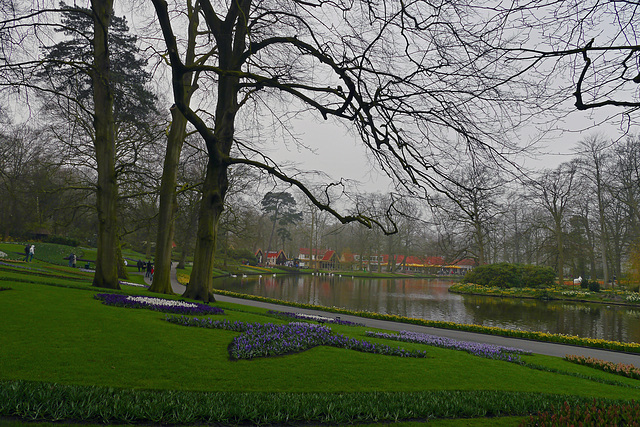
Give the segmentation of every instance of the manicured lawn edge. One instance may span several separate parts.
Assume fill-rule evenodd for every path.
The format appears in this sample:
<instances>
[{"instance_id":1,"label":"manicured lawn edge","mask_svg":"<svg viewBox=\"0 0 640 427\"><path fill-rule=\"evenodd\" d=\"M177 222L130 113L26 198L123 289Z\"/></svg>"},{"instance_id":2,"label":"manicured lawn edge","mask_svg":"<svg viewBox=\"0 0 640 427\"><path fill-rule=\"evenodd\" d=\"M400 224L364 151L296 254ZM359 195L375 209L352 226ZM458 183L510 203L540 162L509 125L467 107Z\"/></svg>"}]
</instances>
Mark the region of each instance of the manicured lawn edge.
<instances>
[{"instance_id":1,"label":"manicured lawn edge","mask_svg":"<svg viewBox=\"0 0 640 427\"><path fill-rule=\"evenodd\" d=\"M0 415L28 420L113 423L194 424L285 424L321 423L334 424L407 420L423 420L437 418L459 418L516 415L526 415L558 407L566 402L571 405L594 402L594 398L547 394L499 391L378 392L358 393L250 393L158 391L119 389L95 386L78 386L22 381L0 381ZM621 403L615 400L595 399L606 404Z\"/></svg>"},{"instance_id":2,"label":"manicured lawn edge","mask_svg":"<svg viewBox=\"0 0 640 427\"><path fill-rule=\"evenodd\" d=\"M232 297L266 302L281 305L312 309L341 314L352 315L367 318L411 324L437 328L459 330L494 335L540 341L567 344L578 346L605 349L633 353L640 353L640 343L625 343L617 341L609 341L601 339L584 338L570 335L547 333L543 332L508 329L469 324L462 324L444 321L436 321L395 315L383 314L365 311L357 311L334 307L328 307L284 301L265 297L243 294L229 291L214 289L215 294L224 295Z\"/></svg>"}]
</instances>

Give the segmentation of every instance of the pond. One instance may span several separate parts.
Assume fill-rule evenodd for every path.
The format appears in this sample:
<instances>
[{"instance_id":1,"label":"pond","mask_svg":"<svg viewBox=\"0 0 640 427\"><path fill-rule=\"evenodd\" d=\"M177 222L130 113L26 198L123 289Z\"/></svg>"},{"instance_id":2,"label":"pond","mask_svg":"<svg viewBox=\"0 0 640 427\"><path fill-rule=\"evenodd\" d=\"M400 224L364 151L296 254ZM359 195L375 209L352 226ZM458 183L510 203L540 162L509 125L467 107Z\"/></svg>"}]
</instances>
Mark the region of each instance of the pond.
<instances>
[{"instance_id":1,"label":"pond","mask_svg":"<svg viewBox=\"0 0 640 427\"><path fill-rule=\"evenodd\" d=\"M566 334L626 342L640 342L640 308L632 307L595 304L477 296L465 296L449 293L448 289L455 281L444 279L379 279L332 276L290 275L251 276L244 278L220 278L215 280L214 288L300 303L367 311L426 319L478 325Z\"/></svg>"}]
</instances>

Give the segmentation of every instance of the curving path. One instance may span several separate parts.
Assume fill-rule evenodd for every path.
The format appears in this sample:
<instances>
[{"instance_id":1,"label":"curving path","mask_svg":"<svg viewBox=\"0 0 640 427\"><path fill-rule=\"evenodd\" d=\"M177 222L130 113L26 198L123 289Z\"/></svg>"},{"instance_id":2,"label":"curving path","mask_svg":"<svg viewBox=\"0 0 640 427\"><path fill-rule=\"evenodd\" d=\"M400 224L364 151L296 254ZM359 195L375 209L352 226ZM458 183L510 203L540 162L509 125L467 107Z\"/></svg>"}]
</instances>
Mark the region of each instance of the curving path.
<instances>
[{"instance_id":1,"label":"curving path","mask_svg":"<svg viewBox=\"0 0 640 427\"><path fill-rule=\"evenodd\" d=\"M396 331L403 330L445 337L463 341L470 341L517 348L544 355L563 357L568 354L586 356L617 363L631 364L640 368L640 354L628 353L545 342L477 333L429 327L382 320L365 318L351 315L346 315L288 306L220 295L216 295L217 301L281 311L291 312L338 318L349 321L364 324L368 327ZM173 291L178 294L183 294L186 288L178 282L176 270L177 263L172 263L171 278Z\"/></svg>"}]
</instances>

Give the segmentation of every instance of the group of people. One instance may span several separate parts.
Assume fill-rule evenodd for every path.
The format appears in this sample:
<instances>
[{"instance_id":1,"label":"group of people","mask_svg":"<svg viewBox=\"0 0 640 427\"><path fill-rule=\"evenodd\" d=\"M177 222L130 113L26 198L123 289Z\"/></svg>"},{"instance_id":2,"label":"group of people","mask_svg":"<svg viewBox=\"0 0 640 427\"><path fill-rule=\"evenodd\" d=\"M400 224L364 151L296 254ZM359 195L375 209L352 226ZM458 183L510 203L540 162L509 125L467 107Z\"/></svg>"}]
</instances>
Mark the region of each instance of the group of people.
<instances>
[{"instance_id":1,"label":"group of people","mask_svg":"<svg viewBox=\"0 0 640 427\"><path fill-rule=\"evenodd\" d=\"M69 267L73 267L74 268L76 267L77 257L74 253L71 253L69 256Z\"/></svg>"},{"instance_id":2,"label":"group of people","mask_svg":"<svg viewBox=\"0 0 640 427\"><path fill-rule=\"evenodd\" d=\"M24 249L25 253L25 257L24 262L29 262L33 260L35 252L35 245L31 244L27 244Z\"/></svg>"},{"instance_id":3,"label":"group of people","mask_svg":"<svg viewBox=\"0 0 640 427\"><path fill-rule=\"evenodd\" d=\"M144 271L145 273L145 277L150 278L152 281L154 272L154 267L150 260L145 263L145 262L141 260L138 260L137 264L138 272L140 272Z\"/></svg>"}]
</instances>

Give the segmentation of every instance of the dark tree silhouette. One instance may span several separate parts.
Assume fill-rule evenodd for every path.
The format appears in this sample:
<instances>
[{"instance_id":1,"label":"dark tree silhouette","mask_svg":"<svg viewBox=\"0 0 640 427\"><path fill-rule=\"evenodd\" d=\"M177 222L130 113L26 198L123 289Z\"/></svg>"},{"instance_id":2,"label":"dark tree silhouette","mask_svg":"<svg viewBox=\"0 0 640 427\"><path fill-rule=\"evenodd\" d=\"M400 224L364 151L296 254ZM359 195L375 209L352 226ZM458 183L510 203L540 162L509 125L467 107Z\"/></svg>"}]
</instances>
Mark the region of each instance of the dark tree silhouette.
<instances>
[{"instance_id":1,"label":"dark tree silhouette","mask_svg":"<svg viewBox=\"0 0 640 427\"><path fill-rule=\"evenodd\" d=\"M213 299L211 292L214 250L217 236L217 225L226 197L228 168L237 164L251 165L300 190L318 208L328 212L343 223L358 222L369 227L385 223L356 210L341 214L333 203L333 195L342 193L342 183L330 183L318 191L313 189L298 175L290 175L261 152L248 132L245 111L273 112L276 121L287 120L273 107L284 104L289 111L312 112L325 119L333 118L349 124L370 151L378 166L392 177L405 191L427 193L432 189L441 190L454 180L448 175L451 151L472 151L479 155L499 156L509 149L508 130L519 123L520 117L506 112L520 100L514 87L521 83L509 77L512 70L502 62L504 53L487 49L487 39L495 41L501 25L489 25L481 19L482 9L459 3L432 4L416 1L405 2L289 1L201 1L202 45L215 46L215 54L196 64L187 65L179 40L186 38L176 33L183 30L178 11L185 5L178 1L170 5L164 0L153 0L172 69L174 98L178 108L205 140L210 157L204 184L193 272L185 296L207 301ZM184 99L183 75L198 71L210 79L209 86L215 95L215 107L209 112L193 109L180 100ZM389 218L398 212L391 206L386 211ZM511 118L501 129L499 118Z\"/></svg>"}]
</instances>

